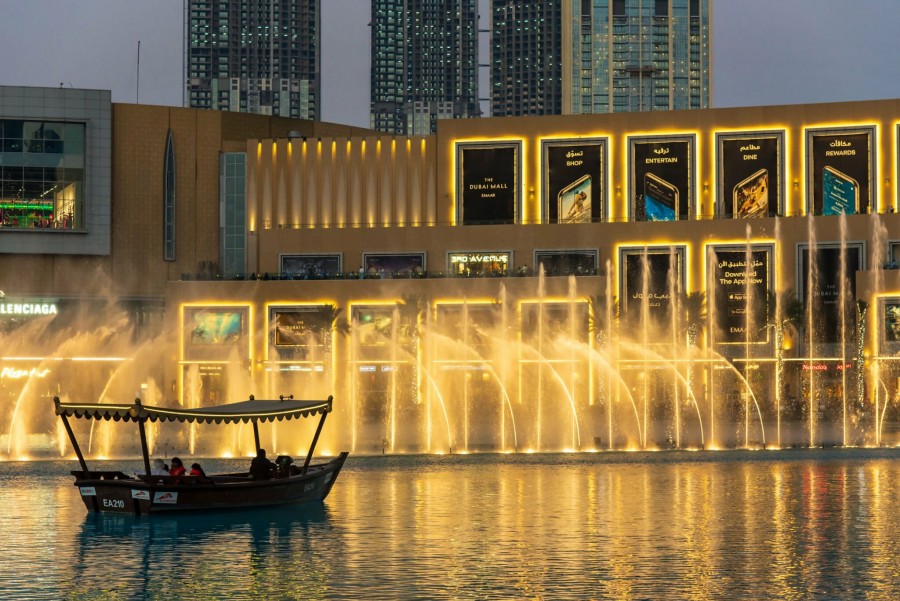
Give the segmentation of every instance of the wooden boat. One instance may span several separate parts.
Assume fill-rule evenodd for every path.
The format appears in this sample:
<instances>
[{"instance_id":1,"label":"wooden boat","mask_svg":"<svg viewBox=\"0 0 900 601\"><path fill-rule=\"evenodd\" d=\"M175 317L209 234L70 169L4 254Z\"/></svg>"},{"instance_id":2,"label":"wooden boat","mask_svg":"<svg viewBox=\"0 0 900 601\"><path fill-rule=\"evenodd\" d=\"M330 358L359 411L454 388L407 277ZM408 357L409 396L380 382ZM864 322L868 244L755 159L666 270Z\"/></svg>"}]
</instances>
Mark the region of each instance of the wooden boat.
<instances>
[{"instance_id":1,"label":"wooden boat","mask_svg":"<svg viewBox=\"0 0 900 601\"><path fill-rule=\"evenodd\" d=\"M312 457L326 417L332 410L333 397L323 401L299 401L290 396L272 400L258 400L251 396L249 400L223 405L193 409L166 408L146 406L137 398L133 404L86 404L64 403L55 397L56 413L61 419L79 461L81 470L72 471L83 502L90 512L145 514L165 512L248 508L322 501L329 493L348 455L346 451L329 461L313 464ZM279 457L271 479L253 479L248 472L199 476L152 476L145 426L150 421L211 424L247 422L252 423L257 453L260 448L258 423L321 415L303 465L294 465L291 457ZM69 422L70 418L134 422L139 430L145 474L131 476L120 471L90 471Z\"/></svg>"}]
</instances>

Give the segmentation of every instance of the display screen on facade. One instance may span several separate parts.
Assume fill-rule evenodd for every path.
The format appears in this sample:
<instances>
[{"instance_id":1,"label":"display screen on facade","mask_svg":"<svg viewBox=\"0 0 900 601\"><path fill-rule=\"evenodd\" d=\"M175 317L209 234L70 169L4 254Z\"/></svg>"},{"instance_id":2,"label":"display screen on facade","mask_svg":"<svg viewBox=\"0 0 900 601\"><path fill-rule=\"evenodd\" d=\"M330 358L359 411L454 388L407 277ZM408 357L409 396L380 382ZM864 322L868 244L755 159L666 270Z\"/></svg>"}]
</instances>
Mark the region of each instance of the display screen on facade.
<instances>
[{"instance_id":1,"label":"display screen on facade","mask_svg":"<svg viewBox=\"0 0 900 601\"><path fill-rule=\"evenodd\" d=\"M333 277L342 271L342 262L340 254L293 254L281 256L281 274L289 276L310 279L320 279Z\"/></svg>"},{"instance_id":2,"label":"display screen on facade","mask_svg":"<svg viewBox=\"0 0 900 601\"><path fill-rule=\"evenodd\" d=\"M694 136L680 137L642 138L629 138L630 148L630 216L635 221L671 221L688 219L693 203L693 156Z\"/></svg>"},{"instance_id":3,"label":"display screen on facade","mask_svg":"<svg viewBox=\"0 0 900 601\"><path fill-rule=\"evenodd\" d=\"M650 322L648 325L654 328L651 333L656 337L661 332L670 331L672 298L683 290L683 248L640 249L622 249L620 262L621 278L621 304L627 323L632 326L639 326L645 305Z\"/></svg>"},{"instance_id":4,"label":"display screen on facade","mask_svg":"<svg viewBox=\"0 0 900 601\"><path fill-rule=\"evenodd\" d=\"M274 335L273 339L275 346L307 346L320 343L315 337L326 327L325 319L315 307L307 308L286 308L272 309L271 320L273 325Z\"/></svg>"},{"instance_id":5,"label":"display screen on facade","mask_svg":"<svg viewBox=\"0 0 900 601\"><path fill-rule=\"evenodd\" d=\"M873 188L874 174L873 128L839 130L807 130L808 169L808 190L811 194L812 212L816 215L830 215L867 213L875 201Z\"/></svg>"},{"instance_id":6,"label":"display screen on facade","mask_svg":"<svg viewBox=\"0 0 900 601\"><path fill-rule=\"evenodd\" d=\"M511 252L470 252L466 253L449 253L448 258L450 272L452 276L467 277L500 276L508 273L511 256Z\"/></svg>"},{"instance_id":7,"label":"display screen on facade","mask_svg":"<svg viewBox=\"0 0 900 601\"><path fill-rule=\"evenodd\" d=\"M783 159L782 151L784 135L780 132L751 134L717 134L718 149L718 213L727 217L741 219L773 216L780 213L783 201L782 169Z\"/></svg>"},{"instance_id":8,"label":"display screen on facade","mask_svg":"<svg viewBox=\"0 0 900 601\"><path fill-rule=\"evenodd\" d=\"M367 277L396 278L405 278L421 276L425 271L425 253L419 253L381 254L367 253L362 256Z\"/></svg>"},{"instance_id":9,"label":"display screen on facade","mask_svg":"<svg viewBox=\"0 0 900 601\"><path fill-rule=\"evenodd\" d=\"M549 223L580 223L597 222L602 220L606 186L605 182L606 144L605 140L578 140L576 141L547 141L543 143L544 183L544 209Z\"/></svg>"},{"instance_id":10,"label":"display screen on facade","mask_svg":"<svg viewBox=\"0 0 900 601\"><path fill-rule=\"evenodd\" d=\"M813 303L812 309L817 327L813 330L814 338L817 342L836 343L841 341L841 322L842 308L846 318L845 325L853 330L855 321L856 273L862 266L862 247L858 244L850 244L845 249L835 246L823 246L816 249L814 256L813 280L810 280L809 247L801 248L798 289L801 290L804 302L811 298ZM845 305L841 307L840 301L843 288ZM849 337L851 332L844 332Z\"/></svg>"},{"instance_id":11,"label":"display screen on facade","mask_svg":"<svg viewBox=\"0 0 900 601\"><path fill-rule=\"evenodd\" d=\"M883 340L887 342L894 343L900 342L900 299L888 299L884 304L884 317Z\"/></svg>"},{"instance_id":12,"label":"display screen on facade","mask_svg":"<svg viewBox=\"0 0 900 601\"><path fill-rule=\"evenodd\" d=\"M243 333L244 312L240 310L212 309L189 309L187 314L186 327L190 329L190 342L192 346L221 346L238 344L241 340Z\"/></svg>"},{"instance_id":13,"label":"display screen on facade","mask_svg":"<svg viewBox=\"0 0 900 601\"><path fill-rule=\"evenodd\" d=\"M459 179L457 191L458 207L457 220L464 225L482 224L515 223L517 208L520 156L520 143L508 144L458 144L458 167Z\"/></svg>"},{"instance_id":14,"label":"display screen on facade","mask_svg":"<svg viewBox=\"0 0 900 601\"><path fill-rule=\"evenodd\" d=\"M535 251L535 272L539 273L542 268L544 275L551 276L586 275L596 274L598 252L594 249L586 250L573 250L547 251L541 250Z\"/></svg>"},{"instance_id":15,"label":"display screen on facade","mask_svg":"<svg viewBox=\"0 0 900 601\"><path fill-rule=\"evenodd\" d=\"M713 311L716 327L714 338L717 343L728 344L762 343L767 342L767 293L769 289L769 267L771 263L771 247L756 247L749 249L737 247L710 247L714 293Z\"/></svg>"}]
</instances>

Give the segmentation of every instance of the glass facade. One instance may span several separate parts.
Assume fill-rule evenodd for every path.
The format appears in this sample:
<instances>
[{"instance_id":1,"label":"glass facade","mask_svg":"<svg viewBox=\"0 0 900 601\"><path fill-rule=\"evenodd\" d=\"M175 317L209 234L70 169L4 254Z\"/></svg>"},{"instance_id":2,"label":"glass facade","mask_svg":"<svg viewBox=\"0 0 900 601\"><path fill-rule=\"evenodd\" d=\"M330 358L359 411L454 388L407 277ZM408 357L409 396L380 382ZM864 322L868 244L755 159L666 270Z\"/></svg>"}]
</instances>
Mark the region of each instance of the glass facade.
<instances>
[{"instance_id":1,"label":"glass facade","mask_svg":"<svg viewBox=\"0 0 900 601\"><path fill-rule=\"evenodd\" d=\"M78 229L82 227L84 201L85 124L35 120L7 120L0 120L0 227L17 229L36 228L49 229Z\"/></svg>"},{"instance_id":2,"label":"glass facade","mask_svg":"<svg viewBox=\"0 0 900 601\"><path fill-rule=\"evenodd\" d=\"M244 274L246 259L246 153L236 153L223 153L221 159L221 207L220 211L221 227L221 252L223 277L230 278Z\"/></svg>"},{"instance_id":3,"label":"glass facade","mask_svg":"<svg viewBox=\"0 0 900 601\"><path fill-rule=\"evenodd\" d=\"M708 108L710 103L710 0L585 0L534 2L526 0L495 0L493 4L492 63L492 116L556 114L580 114L680 109Z\"/></svg>"},{"instance_id":4,"label":"glass facade","mask_svg":"<svg viewBox=\"0 0 900 601\"><path fill-rule=\"evenodd\" d=\"M476 0L408 0L400 4L394 0L372 0L371 96L370 119L371 127L379 131L409 135L426 135L436 132L437 119L480 117L478 98L478 14Z\"/></svg>"},{"instance_id":5,"label":"glass facade","mask_svg":"<svg viewBox=\"0 0 900 601\"><path fill-rule=\"evenodd\" d=\"M316 120L320 120L320 66L319 37L321 15L320 0L188 0L185 4L186 41L186 104L193 108L205 108Z\"/></svg>"}]
</instances>

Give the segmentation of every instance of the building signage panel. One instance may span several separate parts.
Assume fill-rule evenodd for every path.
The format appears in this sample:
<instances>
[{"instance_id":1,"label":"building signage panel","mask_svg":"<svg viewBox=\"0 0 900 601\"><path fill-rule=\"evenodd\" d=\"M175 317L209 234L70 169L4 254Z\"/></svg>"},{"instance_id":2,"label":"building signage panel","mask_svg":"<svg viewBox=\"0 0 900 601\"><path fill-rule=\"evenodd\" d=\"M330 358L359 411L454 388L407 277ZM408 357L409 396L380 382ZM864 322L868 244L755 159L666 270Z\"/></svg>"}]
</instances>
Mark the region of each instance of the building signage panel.
<instances>
[{"instance_id":1,"label":"building signage panel","mask_svg":"<svg viewBox=\"0 0 900 601\"><path fill-rule=\"evenodd\" d=\"M628 327L649 327L648 334L656 340L671 333L671 313L673 296L679 295L683 289L683 248L641 248L639 249L622 249L620 262L621 278L621 303ZM645 305L650 323L641 323Z\"/></svg>"},{"instance_id":2,"label":"building signage panel","mask_svg":"<svg viewBox=\"0 0 900 601\"><path fill-rule=\"evenodd\" d=\"M671 221L688 219L693 207L694 136L643 138L629 138L630 154L630 199L629 208L630 218L635 221Z\"/></svg>"},{"instance_id":3,"label":"building signage panel","mask_svg":"<svg viewBox=\"0 0 900 601\"><path fill-rule=\"evenodd\" d=\"M814 256L813 270L811 275L809 261L810 251L809 247L801 247L800 252L799 288L802 292L802 297L805 302L811 299L813 305L811 310L815 316L814 341L824 343L836 343L841 341L842 311L844 316L845 333L848 338L854 336L855 324L856 272L862 268L862 247L859 243L849 245L843 249L837 246L823 246L816 249ZM841 306L842 290L844 302Z\"/></svg>"},{"instance_id":4,"label":"building signage panel","mask_svg":"<svg viewBox=\"0 0 900 601\"><path fill-rule=\"evenodd\" d=\"M272 308L271 321L274 329L273 336L275 346L305 346L318 344L317 334L327 327L325 316L315 307L305 307L301 308Z\"/></svg>"},{"instance_id":5,"label":"building signage panel","mask_svg":"<svg viewBox=\"0 0 900 601\"><path fill-rule=\"evenodd\" d=\"M514 223L517 215L521 145L517 142L504 144L458 144L458 168L459 178L457 192L457 220L464 225L496 223Z\"/></svg>"},{"instance_id":6,"label":"building signage panel","mask_svg":"<svg viewBox=\"0 0 900 601\"><path fill-rule=\"evenodd\" d=\"M730 133L717 135L718 169L718 214L731 218L763 218L781 213L783 205L783 131L751 134Z\"/></svg>"},{"instance_id":7,"label":"building signage panel","mask_svg":"<svg viewBox=\"0 0 900 601\"><path fill-rule=\"evenodd\" d=\"M873 148L874 128L830 130L807 130L808 171L808 207L816 215L831 215L867 213L875 203L874 190L874 152Z\"/></svg>"},{"instance_id":8,"label":"building signage panel","mask_svg":"<svg viewBox=\"0 0 900 601\"><path fill-rule=\"evenodd\" d=\"M473 252L469 253L449 253L450 270L452 275L468 277L473 276L500 275L507 273L511 256L511 252Z\"/></svg>"},{"instance_id":9,"label":"building signage panel","mask_svg":"<svg viewBox=\"0 0 900 601\"><path fill-rule=\"evenodd\" d=\"M544 211L549 223L580 223L597 222L602 220L605 201L606 143L605 139L592 140L544 141L542 148L544 171Z\"/></svg>"},{"instance_id":10,"label":"building signage panel","mask_svg":"<svg viewBox=\"0 0 900 601\"><path fill-rule=\"evenodd\" d=\"M422 275L425 270L425 253L401 253L393 254L367 253L362 256L367 277L406 278Z\"/></svg>"},{"instance_id":11,"label":"building signage panel","mask_svg":"<svg viewBox=\"0 0 900 601\"><path fill-rule=\"evenodd\" d=\"M292 255L281 255L281 273L290 277L309 279L321 279L333 277L342 271L342 254L290 254Z\"/></svg>"},{"instance_id":12,"label":"building signage panel","mask_svg":"<svg viewBox=\"0 0 900 601\"><path fill-rule=\"evenodd\" d=\"M710 247L710 255L714 303L712 308L715 324L714 340L721 344L764 343L768 341L767 316L767 301L770 281L771 247L753 246L749 249L733 247Z\"/></svg>"}]
</instances>

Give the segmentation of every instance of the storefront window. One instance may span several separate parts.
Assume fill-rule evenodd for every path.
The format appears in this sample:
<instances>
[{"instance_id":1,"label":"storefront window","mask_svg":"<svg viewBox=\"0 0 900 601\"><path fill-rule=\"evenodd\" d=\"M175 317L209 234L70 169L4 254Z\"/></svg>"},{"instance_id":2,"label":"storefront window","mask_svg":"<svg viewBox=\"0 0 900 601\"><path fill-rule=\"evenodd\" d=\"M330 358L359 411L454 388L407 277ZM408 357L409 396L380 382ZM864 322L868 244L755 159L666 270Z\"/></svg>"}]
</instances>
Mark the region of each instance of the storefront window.
<instances>
[{"instance_id":1,"label":"storefront window","mask_svg":"<svg viewBox=\"0 0 900 601\"><path fill-rule=\"evenodd\" d=\"M77 229L82 227L84 199L84 155L85 125L81 123L64 123L44 121L0 120L0 227L15 229Z\"/></svg>"},{"instance_id":2,"label":"storefront window","mask_svg":"<svg viewBox=\"0 0 900 601\"><path fill-rule=\"evenodd\" d=\"M482 252L480 253L453 253L449 254L450 271L453 276L460 277L480 277L503 276L508 274L511 252Z\"/></svg>"}]
</instances>

